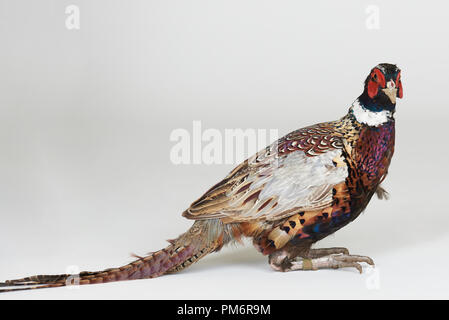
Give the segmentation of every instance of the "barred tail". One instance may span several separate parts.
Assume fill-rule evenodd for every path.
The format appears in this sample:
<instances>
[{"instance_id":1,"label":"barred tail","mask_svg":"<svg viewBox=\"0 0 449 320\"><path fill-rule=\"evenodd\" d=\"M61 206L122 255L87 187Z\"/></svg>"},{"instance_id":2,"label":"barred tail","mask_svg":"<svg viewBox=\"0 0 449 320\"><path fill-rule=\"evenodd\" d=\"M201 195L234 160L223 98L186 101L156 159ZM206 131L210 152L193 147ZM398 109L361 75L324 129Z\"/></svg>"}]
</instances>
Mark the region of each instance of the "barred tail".
<instances>
[{"instance_id":1,"label":"barred tail","mask_svg":"<svg viewBox=\"0 0 449 320\"><path fill-rule=\"evenodd\" d=\"M5 292L36 289L58 287L77 284L81 285L102 283L149 278L157 277L167 273L173 273L182 270L200 259L209 253L220 250L222 246L240 235L235 226L222 224L220 220L207 220L203 221L196 221L190 229L175 240L169 240L170 246L144 257L138 257L138 259L124 266L95 272L82 272L78 275L63 274L59 275L39 275L27 277L20 279L10 280L0 283L0 293Z\"/></svg>"}]
</instances>

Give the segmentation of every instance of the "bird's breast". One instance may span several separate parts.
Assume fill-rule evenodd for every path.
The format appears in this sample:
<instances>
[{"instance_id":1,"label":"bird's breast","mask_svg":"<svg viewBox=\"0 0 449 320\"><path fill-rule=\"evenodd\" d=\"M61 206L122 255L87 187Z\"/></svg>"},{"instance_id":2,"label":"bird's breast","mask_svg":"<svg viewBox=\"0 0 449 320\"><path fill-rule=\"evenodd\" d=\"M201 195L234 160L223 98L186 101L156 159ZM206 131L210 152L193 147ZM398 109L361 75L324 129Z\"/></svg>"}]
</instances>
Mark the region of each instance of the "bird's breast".
<instances>
[{"instance_id":1,"label":"bird's breast","mask_svg":"<svg viewBox=\"0 0 449 320\"><path fill-rule=\"evenodd\" d=\"M352 176L358 186L358 189L362 188L365 193L371 194L377 187L387 174L389 165L394 152L395 130L394 121L391 121L381 126L375 127L366 126L361 129L359 133L359 138L355 140L352 152Z\"/></svg>"}]
</instances>

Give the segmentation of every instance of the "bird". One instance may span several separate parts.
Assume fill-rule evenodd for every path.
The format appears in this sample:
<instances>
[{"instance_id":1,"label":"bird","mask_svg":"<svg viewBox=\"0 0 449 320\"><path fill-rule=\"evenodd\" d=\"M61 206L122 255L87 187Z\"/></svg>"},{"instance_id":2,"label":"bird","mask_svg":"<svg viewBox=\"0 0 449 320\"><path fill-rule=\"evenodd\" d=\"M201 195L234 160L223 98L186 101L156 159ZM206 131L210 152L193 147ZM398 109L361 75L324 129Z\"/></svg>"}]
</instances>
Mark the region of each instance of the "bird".
<instances>
[{"instance_id":1,"label":"bird","mask_svg":"<svg viewBox=\"0 0 449 320\"><path fill-rule=\"evenodd\" d=\"M256 249L268 258L269 265L276 271L286 272L300 270L355 268L361 273L363 264L375 266L373 260L367 256L350 254L348 249L343 247L311 248L319 241L352 222L364 211L375 193L381 199L389 197L381 185L387 175L395 144L395 124L396 98L403 98L401 71L395 64L381 63L372 68L364 83L362 94L350 105L347 114L338 120L320 123L302 128L289 133L247 159L236 167L222 180L213 186L183 212L182 216L193 221L192 226L184 233L169 242L167 247L144 256L135 256L136 260L124 266L93 272L85 271L78 274L38 275L0 282L0 292L113 282L117 281L152 278L181 271L210 253L219 251L224 246L250 237Z\"/></svg>"}]
</instances>

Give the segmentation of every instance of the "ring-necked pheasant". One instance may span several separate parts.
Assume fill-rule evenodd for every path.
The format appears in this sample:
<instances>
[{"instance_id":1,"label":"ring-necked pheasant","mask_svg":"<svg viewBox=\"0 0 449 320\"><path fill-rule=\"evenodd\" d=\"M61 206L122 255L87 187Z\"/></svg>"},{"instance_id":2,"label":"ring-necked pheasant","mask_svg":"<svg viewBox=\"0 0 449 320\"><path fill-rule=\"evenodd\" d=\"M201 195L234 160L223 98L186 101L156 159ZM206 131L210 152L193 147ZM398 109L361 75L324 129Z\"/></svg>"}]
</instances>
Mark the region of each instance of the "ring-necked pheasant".
<instances>
[{"instance_id":1,"label":"ring-necked pheasant","mask_svg":"<svg viewBox=\"0 0 449 320\"><path fill-rule=\"evenodd\" d=\"M95 272L81 272L77 278L67 274L33 276L1 283L4 291L54 287L69 285L73 279L78 279L80 284L88 284L157 277L163 274L180 271L209 253L217 251L230 242L245 237L251 237L257 249L269 257L269 263L276 270L283 271L349 267L355 267L361 272L361 262L373 265L373 260L364 256L350 255L346 248L311 249L312 244L333 233L358 217L375 193L382 199L386 192L379 186L387 174L394 149L395 122L394 118L396 98L403 95L400 70L394 65L383 63L373 68L366 79L363 92L350 108L348 113L340 120L322 123L293 131L239 165L220 182L212 187L183 213L184 217L195 221L189 230L171 242L166 248L136 260L122 267Z\"/></svg>"}]
</instances>

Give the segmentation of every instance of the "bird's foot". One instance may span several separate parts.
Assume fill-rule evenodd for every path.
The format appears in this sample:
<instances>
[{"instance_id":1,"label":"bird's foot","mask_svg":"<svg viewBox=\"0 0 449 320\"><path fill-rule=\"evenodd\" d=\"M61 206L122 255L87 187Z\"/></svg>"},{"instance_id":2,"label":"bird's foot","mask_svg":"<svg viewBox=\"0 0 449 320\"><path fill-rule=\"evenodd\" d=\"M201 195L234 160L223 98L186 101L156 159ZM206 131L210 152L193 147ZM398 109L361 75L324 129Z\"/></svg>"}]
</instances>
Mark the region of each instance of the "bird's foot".
<instances>
[{"instance_id":1,"label":"bird's foot","mask_svg":"<svg viewBox=\"0 0 449 320\"><path fill-rule=\"evenodd\" d=\"M298 257L289 260L286 256L281 255L273 256L269 261L272 268L278 271L310 270L327 269L336 269L350 267L356 268L361 274L363 269L361 263L366 263L374 267L374 263L372 259L366 256L352 255L347 254L347 250L344 252L345 248L330 248L325 250L335 250L340 252L317 257L310 257L310 252L308 258ZM318 251L312 254L321 253L325 251Z\"/></svg>"},{"instance_id":2,"label":"bird's foot","mask_svg":"<svg viewBox=\"0 0 449 320\"><path fill-rule=\"evenodd\" d=\"M307 270L330 269L328 268L336 269L349 267L353 267L357 269L362 274L362 265L359 263L366 263L370 265L374 266L374 263L372 259L366 256L352 255L342 253L338 254L332 254L316 258L309 259L305 258L299 258L298 261L292 261L291 270Z\"/></svg>"}]
</instances>

